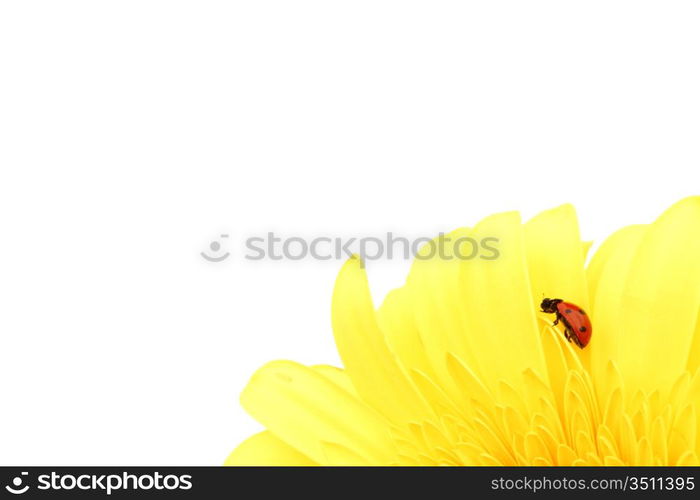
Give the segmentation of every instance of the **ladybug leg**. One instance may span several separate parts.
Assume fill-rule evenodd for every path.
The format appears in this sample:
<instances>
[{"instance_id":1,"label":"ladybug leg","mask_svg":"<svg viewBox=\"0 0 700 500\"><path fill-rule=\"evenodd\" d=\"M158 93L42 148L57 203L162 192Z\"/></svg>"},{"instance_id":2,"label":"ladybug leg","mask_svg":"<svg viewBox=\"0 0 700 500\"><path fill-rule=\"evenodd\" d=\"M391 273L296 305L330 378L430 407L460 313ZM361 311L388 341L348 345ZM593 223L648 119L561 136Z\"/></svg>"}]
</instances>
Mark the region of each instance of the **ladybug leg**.
<instances>
[{"instance_id":1,"label":"ladybug leg","mask_svg":"<svg viewBox=\"0 0 700 500\"><path fill-rule=\"evenodd\" d=\"M560 318L558 314L557 315L555 321L553 322L553 326L554 326L558 325Z\"/></svg>"},{"instance_id":2,"label":"ladybug leg","mask_svg":"<svg viewBox=\"0 0 700 500\"><path fill-rule=\"evenodd\" d=\"M569 342L572 342L573 333L567 328L565 328L564 332L566 340Z\"/></svg>"}]
</instances>

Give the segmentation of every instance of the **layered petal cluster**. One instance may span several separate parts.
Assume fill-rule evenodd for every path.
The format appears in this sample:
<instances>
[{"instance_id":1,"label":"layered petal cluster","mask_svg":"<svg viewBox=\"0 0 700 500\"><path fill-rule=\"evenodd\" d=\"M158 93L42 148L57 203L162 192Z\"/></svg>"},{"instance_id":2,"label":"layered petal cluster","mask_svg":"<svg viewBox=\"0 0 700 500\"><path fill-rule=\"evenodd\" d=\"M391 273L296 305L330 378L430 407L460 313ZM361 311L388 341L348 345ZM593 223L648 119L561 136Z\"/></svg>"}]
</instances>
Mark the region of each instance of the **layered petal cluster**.
<instances>
[{"instance_id":1,"label":"layered petal cluster","mask_svg":"<svg viewBox=\"0 0 700 500\"><path fill-rule=\"evenodd\" d=\"M377 310L372 302L365 273L358 258L349 259L338 275L332 303L332 328L344 368L302 365L291 361L274 361L258 369L241 395L241 403L267 430L243 442L227 459L226 464L319 465L699 465L700 447L700 196L679 201L651 224L625 227L608 238L585 266L589 245L581 241L575 211L569 204L547 211L523 224L517 212L492 215L473 227L455 230L449 238L498 238L498 259L462 259L424 253L414 261L405 285L391 292ZM583 351L567 341L538 306L543 297L561 298L585 308L593 321L593 337Z\"/></svg>"}]
</instances>

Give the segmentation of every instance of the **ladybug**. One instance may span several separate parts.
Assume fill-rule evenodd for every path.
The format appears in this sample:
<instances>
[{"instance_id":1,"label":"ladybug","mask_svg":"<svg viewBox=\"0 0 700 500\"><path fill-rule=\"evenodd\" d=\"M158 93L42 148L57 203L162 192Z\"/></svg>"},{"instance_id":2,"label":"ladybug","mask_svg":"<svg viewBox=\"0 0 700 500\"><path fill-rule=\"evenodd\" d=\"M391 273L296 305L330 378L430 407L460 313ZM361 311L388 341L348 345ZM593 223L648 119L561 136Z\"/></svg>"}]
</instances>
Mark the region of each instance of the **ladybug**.
<instances>
[{"instance_id":1,"label":"ladybug","mask_svg":"<svg viewBox=\"0 0 700 500\"><path fill-rule=\"evenodd\" d=\"M592 332L592 326L589 317L583 309L573 303L567 302L557 298L554 299L544 298L541 304L541 311L547 313L556 313L556 319L552 326L557 325L560 321L564 324L565 330L565 338L570 342L574 342L578 347L582 349L589 343Z\"/></svg>"}]
</instances>

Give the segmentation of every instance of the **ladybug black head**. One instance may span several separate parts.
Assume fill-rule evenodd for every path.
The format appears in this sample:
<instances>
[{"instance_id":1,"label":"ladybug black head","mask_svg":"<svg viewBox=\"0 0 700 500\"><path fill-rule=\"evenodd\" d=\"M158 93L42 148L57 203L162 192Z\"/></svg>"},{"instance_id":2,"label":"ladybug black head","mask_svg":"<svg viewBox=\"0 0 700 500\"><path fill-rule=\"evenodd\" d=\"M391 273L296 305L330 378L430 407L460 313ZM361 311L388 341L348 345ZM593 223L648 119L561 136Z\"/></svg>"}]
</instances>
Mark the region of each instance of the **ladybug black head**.
<instances>
[{"instance_id":1,"label":"ladybug black head","mask_svg":"<svg viewBox=\"0 0 700 500\"><path fill-rule=\"evenodd\" d=\"M552 313L556 312L556 307L559 302L561 302L561 299L554 299L544 298L541 303L541 306L542 312L548 313Z\"/></svg>"}]
</instances>

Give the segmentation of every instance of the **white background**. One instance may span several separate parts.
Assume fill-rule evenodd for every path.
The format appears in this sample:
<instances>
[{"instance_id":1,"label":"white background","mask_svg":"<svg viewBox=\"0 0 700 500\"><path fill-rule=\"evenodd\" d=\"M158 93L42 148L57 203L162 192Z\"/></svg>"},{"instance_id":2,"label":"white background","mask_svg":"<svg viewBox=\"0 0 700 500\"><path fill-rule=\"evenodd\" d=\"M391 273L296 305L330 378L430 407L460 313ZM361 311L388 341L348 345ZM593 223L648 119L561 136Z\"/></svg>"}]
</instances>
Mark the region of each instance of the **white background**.
<instances>
[{"instance_id":1,"label":"white background","mask_svg":"<svg viewBox=\"0 0 700 500\"><path fill-rule=\"evenodd\" d=\"M268 360L286 358L308 363L337 363L329 319L330 294L340 262L250 262L242 258L244 237L274 230L283 235L376 235L388 230L403 235L428 235L473 223L493 212L518 209L526 216L567 201L577 205L584 238L599 241L621 225L650 221L671 203L698 190L700 114L700 7L697 2L593 1L578 2L192 1L51 2L7 1L0 6L0 464L219 464L236 444L259 428L238 406L238 394L254 370ZM376 303L404 278L408 262L371 262L368 267ZM229 232L230 258L216 265L198 256L222 232Z\"/></svg>"}]
</instances>

